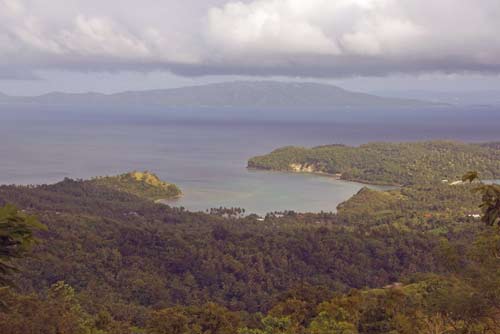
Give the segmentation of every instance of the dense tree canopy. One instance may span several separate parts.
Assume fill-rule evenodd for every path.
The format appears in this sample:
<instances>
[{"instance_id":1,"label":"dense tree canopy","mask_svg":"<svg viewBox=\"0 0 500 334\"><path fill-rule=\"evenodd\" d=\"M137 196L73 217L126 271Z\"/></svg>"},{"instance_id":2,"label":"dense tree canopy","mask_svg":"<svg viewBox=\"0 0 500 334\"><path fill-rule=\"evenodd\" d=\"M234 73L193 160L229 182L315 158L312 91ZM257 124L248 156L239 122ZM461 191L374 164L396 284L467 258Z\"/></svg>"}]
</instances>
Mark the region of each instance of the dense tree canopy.
<instances>
[{"instance_id":1,"label":"dense tree canopy","mask_svg":"<svg viewBox=\"0 0 500 334\"><path fill-rule=\"evenodd\" d=\"M167 199L175 198L181 196L181 190L176 185L162 181L156 174L146 171L142 172L134 171L135 172L126 173L114 176L97 177L85 182L92 183L101 187L105 187L123 192L129 193L136 196L152 200Z\"/></svg>"},{"instance_id":2,"label":"dense tree canopy","mask_svg":"<svg viewBox=\"0 0 500 334\"><path fill-rule=\"evenodd\" d=\"M13 262L14 259L23 257L27 252L34 242L33 229L38 228L44 228L39 224L34 216L30 216L18 211L18 209L10 204L0 208L0 287L11 284L9 276L16 268Z\"/></svg>"},{"instance_id":3,"label":"dense tree canopy","mask_svg":"<svg viewBox=\"0 0 500 334\"><path fill-rule=\"evenodd\" d=\"M309 149L300 147L286 147L278 149L266 155L252 158L248 162L248 167L273 170L293 171L320 172L339 175L342 179L372 183L394 185L403 185L446 180L452 182L460 179L467 170L475 170L482 173L484 178L500 178L500 150L497 143L475 144L465 144L447 141L429 141L427 142L395 143L372 143L354 147L342 145L334 145L320 146Z\"/></svg>"},{"instance_id":4,"label":"dense tree canopy","mask_svg":"<svg viewBox=\"0 0 500 334\"><path fill-rule=\"evenodd\" d=\"M368 334L409 333L494 334L500 332L500 235L496 221L485 218L497 204L486 190L481 196L471 191L483 185L443 183L430 168L428 180L384 192L364 189L338 207L338 213L269 213L262 222L254 215L244 216L244 210L219 208L206 213L195 213L154 203L150 197L98 182L67 179L54 185L30 186L0 186L0 206L11 202L23 211L8 206L0 211L0 222L16 222L20 232L34 222L33 214L49 229L35 232L39 241L33 249L34 257L20 258L17 262L20 272L8 272L19 290L0 289L0 298L9 308L0 312L0 333L13 334L21 333L178 334L306 334L357 333ZM33 236L30 228L9 241L16 254L23 254ZM475 145L481 158L484 146Z\"/></svg>"}]
</instances>

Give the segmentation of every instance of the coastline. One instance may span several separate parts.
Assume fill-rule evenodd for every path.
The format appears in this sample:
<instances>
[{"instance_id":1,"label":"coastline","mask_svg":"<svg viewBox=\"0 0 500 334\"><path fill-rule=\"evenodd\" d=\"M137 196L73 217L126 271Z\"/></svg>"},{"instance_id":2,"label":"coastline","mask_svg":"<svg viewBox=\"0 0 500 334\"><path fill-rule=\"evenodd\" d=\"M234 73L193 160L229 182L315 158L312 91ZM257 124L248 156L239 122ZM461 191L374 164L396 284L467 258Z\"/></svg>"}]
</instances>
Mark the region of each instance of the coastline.
<instances>
[{"instance_id":1,"label":"coastline","mask_svg":"<svg viewBox=\"0 0 500 334\"><path fill-rule=\"evenodd\" d=\"M304 174L322 176L332 178L336 180L351 182L354 182L367 185L379 186L396 187L401 187L404 185L393 183L386 183L374 181L370 181L352 178L341 178L343 177L336 174L318 171L311 172L305 171L283 170L270 169L251 166L247 166L247 170L259 171L278 172L282 173L299 174Z\"/></svg>"},{"instance_id":2,"label":"coastline","mask_svg":"<svg viewBox=\"0 0 500 334\"><path fill-rule=\"evenodd\" d=\"M161 198L153 200L154 203L159 204L164 204L163 202L173 201L176 200L180 199L185 195L182 193L179 194L172 197L162 198Z\"/></svg>"}]
</instances>

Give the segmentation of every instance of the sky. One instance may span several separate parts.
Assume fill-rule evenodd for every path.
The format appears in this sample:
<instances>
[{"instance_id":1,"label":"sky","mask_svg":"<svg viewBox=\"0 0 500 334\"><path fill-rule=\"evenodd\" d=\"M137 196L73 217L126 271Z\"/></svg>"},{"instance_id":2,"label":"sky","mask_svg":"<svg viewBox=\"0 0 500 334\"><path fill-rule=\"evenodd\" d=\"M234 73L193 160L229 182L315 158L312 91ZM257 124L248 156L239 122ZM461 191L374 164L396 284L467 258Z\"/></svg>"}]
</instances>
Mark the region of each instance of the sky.
<instances>
[{"instance_id":1,"label":"sky","mask_svg":"<svg viewBox=\"0 0 500 334\"><path fill-rule=\"evenodd\" d=\"M431 90L489 90L500 86L500 0L247 0L243 1L211 0L0 0L0 91L14 95L31 95L54 91L82 92L95 91L109 93L126 90L166 88L233 80L271 79L327 82L360 91Z\"/></svg>"}]
</instances>

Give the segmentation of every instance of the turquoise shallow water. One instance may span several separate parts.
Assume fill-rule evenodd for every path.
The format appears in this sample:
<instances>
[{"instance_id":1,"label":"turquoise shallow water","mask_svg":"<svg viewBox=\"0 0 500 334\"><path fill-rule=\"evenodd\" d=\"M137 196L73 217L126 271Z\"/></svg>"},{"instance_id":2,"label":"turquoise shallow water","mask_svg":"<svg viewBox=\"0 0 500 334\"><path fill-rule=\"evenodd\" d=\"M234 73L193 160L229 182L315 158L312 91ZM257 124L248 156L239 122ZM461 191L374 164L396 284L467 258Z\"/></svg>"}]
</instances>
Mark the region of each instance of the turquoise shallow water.
<instances>
[{"instance_id":1,"label":"turquoise shallow water","mask_svg":"<svg viewBox=\"0 0 500 334\"><path fill-rule=\"evenodd\" d=\"M235 182L220 185L208 184L204 187L197 185L192 187L188 186L184 188L185 196L177 200L165 201L169 205L183 206L192 210L204 210L208 208L221 206L232 207L243 207L248 212L263 214L268 212L289 210L315 212L324 211L335 211L336 206L361 189L364 185L358 183L341 181L330 177L295 173L286 173L259 171L248 171ZM377 189L385 189L384 187L368 186Z\"/></svg>"},{"instance_id":2,"label":"turquoise shallow water","mask_svg":"<svg viewBox=\"0 0 500 334\"><path fill-rule=\"evenodd\" d=\"M451 137L443 135L443 129L436 128L435 132L428 130L410 127L388 127L384 124L371 126L358 124L314 123L202 122L123 122L43 121L33 122L5 121L0 121L0 184L36 184L57 182L65 177L84 178L100 175L111 175L133 170L149 170L158 174L162 179L180 186L184 194L183 198L168 203L192 210L203 210L214 207L243 207L249 212L261 214L272 211L290 210L315 212L322 211L334 211L337 205L357 192L363 185L356 183L346 182L323 176L246 170L246 161L251 156L267 153L275 148L287 145L312 146L333 143L358 144L376 140L396 141Z\"/></svg>"}]
</instances>

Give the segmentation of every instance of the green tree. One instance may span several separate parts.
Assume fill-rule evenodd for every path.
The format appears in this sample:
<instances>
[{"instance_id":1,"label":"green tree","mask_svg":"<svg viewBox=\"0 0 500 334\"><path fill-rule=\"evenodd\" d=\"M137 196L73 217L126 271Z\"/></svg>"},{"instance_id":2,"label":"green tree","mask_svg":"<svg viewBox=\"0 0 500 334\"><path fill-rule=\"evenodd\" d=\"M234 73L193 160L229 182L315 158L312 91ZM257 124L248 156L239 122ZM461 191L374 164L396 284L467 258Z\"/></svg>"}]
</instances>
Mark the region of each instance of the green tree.
<instances>
[{"instance_id":1,"label":"green tree","mask_svg":"<svg viewBox=\"0 0 500 334\"><path fill-rule=\"evenodd\" d=\"M480 206L483 212L482 221L491 226L500 225L500 185L496 184L485 184L481 182L474 190L482 195L482 202ZM465 174L462 178L464 182L467 181L472 182L479 179L478 172L472 171Z\"/></svg>"},{"instance_id":2,"label":"green tree","mask_svg":"<svg viewBox=\"0 0 500 334\"><path fill-rule=\"evenodd\" d=\"M151 334L234 334L238 327L240 320L236 313L231 312L226 308L214 303L208 303L200 306L182 307L172 307L153 312L151 315L147 325L147 333Z\"/></svg>"},{"instance_id":3,"label":"green tree","mask_svg":"<svg viewBox=\"0 0 500 334\"><path fill-rule=\"evenodd\" d=\"M357 334L358 332L356 327L354 324L344 321L338 321L332 317L329 316L327 312L321 312L311 323L309 327L309 333L312 334Z\"/></svg>"},{"instance_id":4,"label":"green tree","mask_svg":"<svg viewBox=\"0 0 500 334\"><path fill-rule=\"evenodd\" d=\"M189 320L182 310L176 307L172 307L174 308L169 308L160 310L153 312L149 320L147 328L147 334L186 334L190 333L189 326Z\"/></svg>"},{"instance_id":5,"label":"green tree","mask_svg":"<svg viewBox=\"0 0 500 334\"><path fill-rule=\"evenodd\" d=\"M30 216L18 211L17 208L11 205L6 205L0 209L0 287L13 284L7 277L13 272L17 270L12 259L24 257L35 240L33 233L34 229L45 228L37 220L34 216Z\"/></svg>"},{"instance_id":6,"label":"green tree","mask_svg":"<svg viewBox=\"0 0 500 334\"><path fill-rule=\"evenodd\" d=\"M6 312L0 312L0 333L5 334L87 334L96 333L96 329L91 318L81 307L75 295L73 288L63 282L58 282L51 286L43 298L34 294L30 295L20 295L16 294L11 291L7 291L1 296L8 299L9 307ZM122 331L121 334L125 334L128 332Z\"/></svg>"},{"instance_id":7,"label":"green tree","mask_svg":"<svg viewBox=\"0 0 500 334\"><path fill-rule=\"evenodd\" d=\"M254 329L244 328L239 330L237 334L296 334L298 333L294 327L292 320L288 317L279 317L267 316L262 319L262 323L263 329Z\"/></svg>"}]
</instances>

